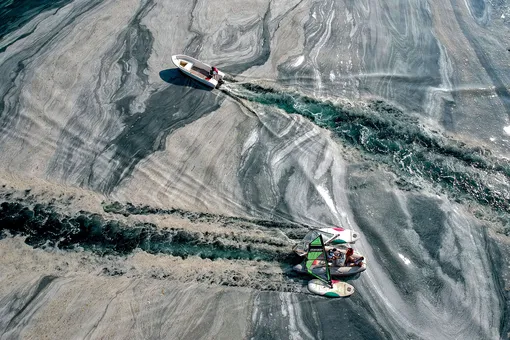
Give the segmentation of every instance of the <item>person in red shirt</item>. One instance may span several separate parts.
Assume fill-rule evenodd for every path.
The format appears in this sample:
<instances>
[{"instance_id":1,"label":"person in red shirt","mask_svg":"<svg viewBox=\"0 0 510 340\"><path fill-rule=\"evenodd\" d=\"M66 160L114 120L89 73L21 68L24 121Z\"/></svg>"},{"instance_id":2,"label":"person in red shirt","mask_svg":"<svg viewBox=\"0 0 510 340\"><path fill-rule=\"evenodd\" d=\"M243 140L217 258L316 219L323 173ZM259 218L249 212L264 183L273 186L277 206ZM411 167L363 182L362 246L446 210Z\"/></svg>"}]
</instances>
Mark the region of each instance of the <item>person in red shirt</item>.
<instances>
[{"instance_id":1,"label":"person in red shirt","mask_svg":"<svg viewBox=\"0 0 510 340\"><path fill-rule=\"evenodd\" d=\"M348 248L346 254L345 266L361 266L364 259L363 257L356 258L353 256L353 252L354 253L352 248Z\"/></svg>"},{"instance_id":2,"label":"person in red shirt","mask_svg":"<svg viewBox=\"0 0 510 340\"><path fill-rule=\"evenodd\" d=\"M212 79L213 78L217 80L218 80L218 76L219 72L217 68L214 66L212 66L210 71L210 75Z\"/></svg>"}]
</instances>

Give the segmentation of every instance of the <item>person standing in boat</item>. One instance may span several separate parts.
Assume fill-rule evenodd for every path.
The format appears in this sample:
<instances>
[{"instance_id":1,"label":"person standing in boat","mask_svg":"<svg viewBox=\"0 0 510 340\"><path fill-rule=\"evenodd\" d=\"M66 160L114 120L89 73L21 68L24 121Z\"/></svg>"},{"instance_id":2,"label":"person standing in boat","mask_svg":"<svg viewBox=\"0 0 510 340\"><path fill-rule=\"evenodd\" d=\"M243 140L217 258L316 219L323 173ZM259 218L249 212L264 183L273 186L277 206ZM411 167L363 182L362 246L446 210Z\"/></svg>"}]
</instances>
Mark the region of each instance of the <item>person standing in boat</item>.
<instances>
[{"instance_id":1,"label":"person standing in boat","mask_svg":"<svg viewBox=\"0 0 510 340\"><path fill-rule=\"evenodd\" d=\"M212 66L210 72L210 77L216 80L219 80L219 70L214 66Z\"/></svg>"}]
</instances>

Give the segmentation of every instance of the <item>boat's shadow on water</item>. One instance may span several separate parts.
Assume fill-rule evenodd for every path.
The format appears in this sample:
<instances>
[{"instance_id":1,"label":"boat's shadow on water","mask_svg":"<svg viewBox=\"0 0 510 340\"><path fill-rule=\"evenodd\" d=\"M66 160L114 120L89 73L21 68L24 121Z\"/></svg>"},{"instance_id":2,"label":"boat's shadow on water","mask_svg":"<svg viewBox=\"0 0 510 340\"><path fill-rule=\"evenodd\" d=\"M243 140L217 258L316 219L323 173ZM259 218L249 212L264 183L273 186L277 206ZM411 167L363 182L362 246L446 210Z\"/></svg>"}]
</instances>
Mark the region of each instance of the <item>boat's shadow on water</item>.
<instances>
[{"instance_id":1,"label":"boat's shadow on water","mask_svg":"<svg viewBox=\"0 0 510 340\"><path fill-rule=\"evenodd\" d=\"M204 85L182 74L176 67L172 69L168 69L160 71L159 75L162 80L170 84L177 85L175 86L189 87L210 92L212 88Z\"/></svg>"}]
</instances>

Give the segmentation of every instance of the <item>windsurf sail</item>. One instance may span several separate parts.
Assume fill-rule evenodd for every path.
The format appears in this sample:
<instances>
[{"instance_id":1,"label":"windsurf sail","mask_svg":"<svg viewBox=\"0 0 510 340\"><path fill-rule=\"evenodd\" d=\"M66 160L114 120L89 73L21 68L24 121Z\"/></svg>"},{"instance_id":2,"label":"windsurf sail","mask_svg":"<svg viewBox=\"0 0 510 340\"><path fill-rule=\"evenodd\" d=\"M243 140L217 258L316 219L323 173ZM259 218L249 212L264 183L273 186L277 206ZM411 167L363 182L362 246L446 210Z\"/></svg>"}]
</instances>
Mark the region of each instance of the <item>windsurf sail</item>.
<instances>
[{"instance_id":1,"label":"windsurf sail","mask_svg":"<svg viewBox=\"0 0 510 340\"><path fill-rule=\"evenodd\" d=\"M323 242L322 235L318 235L309 245L309 249L307 254L307 258L305 266L308 273L316 277L322 281L326 283L332 288L332 283L331 278L330 271L327 259L327 257ZM324 274L318 275L313 272L314 261L318 259L322 255L324 260L326 264L326 269Z\"/></svg>"}]
</instances>

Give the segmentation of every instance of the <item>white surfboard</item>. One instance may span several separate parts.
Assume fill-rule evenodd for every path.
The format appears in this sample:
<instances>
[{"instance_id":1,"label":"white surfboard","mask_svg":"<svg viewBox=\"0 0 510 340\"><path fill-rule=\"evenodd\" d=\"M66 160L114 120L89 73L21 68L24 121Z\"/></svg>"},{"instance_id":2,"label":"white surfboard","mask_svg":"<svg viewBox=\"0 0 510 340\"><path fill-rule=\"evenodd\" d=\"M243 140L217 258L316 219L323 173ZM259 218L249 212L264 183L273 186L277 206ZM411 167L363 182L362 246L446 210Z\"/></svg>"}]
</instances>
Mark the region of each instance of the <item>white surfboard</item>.
<instances>
[{"instance_id":1,"label":"white surfboard","mask_svg":"<svg viewBox=\"0 0 510 340\"><path fill-rule=\"evenodd\" d=\"M332 280L333 289L326 283L317 279L313 279L308 284L308 290L313 293L322 296L335 298L342 297L346 297L351 295L355 292L355 288L351 285L342 281L338 281Z\"/></svg>"},{"instance_id":2,"label":"white surfboard","mask_svg":"<svg viewBox=\"0 0 510 340\"><path fill-rule=\"evenodd\" d=\"M360 237L359 233L351 229L345 229L338 227L331 228L323 228L319 229L319 232L323 233L323 237L326 235L331 236L325 238L325 245L334 245L348 243L355 243Z\"/></svg>"}]
</instances>

